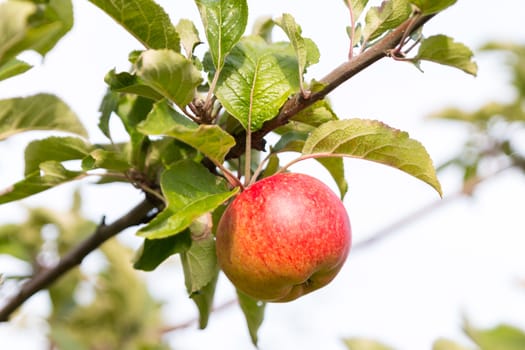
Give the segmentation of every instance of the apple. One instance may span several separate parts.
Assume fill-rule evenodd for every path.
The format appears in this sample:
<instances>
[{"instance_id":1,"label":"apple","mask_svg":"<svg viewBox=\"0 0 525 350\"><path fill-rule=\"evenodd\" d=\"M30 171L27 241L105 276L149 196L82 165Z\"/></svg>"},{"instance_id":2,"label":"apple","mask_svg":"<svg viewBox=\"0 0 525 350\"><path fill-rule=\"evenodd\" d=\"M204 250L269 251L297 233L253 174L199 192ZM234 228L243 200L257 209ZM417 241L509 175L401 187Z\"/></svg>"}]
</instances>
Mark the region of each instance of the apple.
<instances>
[{"instance_id":1,"label":"apple","mask_svg":"<svg viewBox=\"0 0 525 350\"><path fill-rule=\"evenodd\" d=\"M343 266L351 246L351 228L349 219L343 203L329 187L319 180L308 175L296 173L279 173L256 182L247 188L232 201L221 217L216 232L216 242L218 262L224 273L239 290L259 301L282 302L290 301L320 288L332 281Z\"/></svg>"}]
</instances>

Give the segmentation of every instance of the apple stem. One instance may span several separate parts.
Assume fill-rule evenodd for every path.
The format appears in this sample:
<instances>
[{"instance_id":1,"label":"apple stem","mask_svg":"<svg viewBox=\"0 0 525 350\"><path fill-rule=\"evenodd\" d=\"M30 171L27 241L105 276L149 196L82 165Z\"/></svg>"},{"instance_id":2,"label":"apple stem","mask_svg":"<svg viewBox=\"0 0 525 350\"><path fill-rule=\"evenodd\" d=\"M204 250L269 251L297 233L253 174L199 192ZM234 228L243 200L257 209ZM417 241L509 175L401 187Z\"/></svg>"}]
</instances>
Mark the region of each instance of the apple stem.
<instances>
[{"instance_id":1,"label":"apple stem","mask_svg":"<svg viewBox=\"0 0 525 350\"><path fill-rule=\"evenodd\" d=\"M248 121L248 126L246 136L246 140L245 145L246 143L245 154L245 160L244 169L245 179L244 183L246 187L250 183L251 179L251 130L250 123L251 125L251 120Z\"/></svg>"},{"instance_id":2,"label":"apple stem","mask_svg":"<svg viewBox=\"0 0 525 350\"><path fill-rule=\"evenodd\" d=\"M252 178L249 184L250 185L252 185L257 179L262 172L263 171L263 167L269 160L272 155L276 153L269 153L259 164L257 168L254 172L252 176Z\"/></svg>"}]
</instances>

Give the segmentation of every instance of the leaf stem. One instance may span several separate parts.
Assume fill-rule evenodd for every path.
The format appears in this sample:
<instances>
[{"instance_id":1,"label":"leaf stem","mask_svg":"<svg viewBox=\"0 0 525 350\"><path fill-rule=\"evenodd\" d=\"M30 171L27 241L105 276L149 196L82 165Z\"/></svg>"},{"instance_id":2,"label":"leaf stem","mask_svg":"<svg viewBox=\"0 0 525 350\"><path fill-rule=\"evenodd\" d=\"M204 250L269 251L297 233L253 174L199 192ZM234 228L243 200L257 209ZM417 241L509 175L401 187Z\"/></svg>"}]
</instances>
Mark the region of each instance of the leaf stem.
<instances>
[{"instance_id":1,"label":"leaf stem","mask_svg":"<svg viewBox=\"0 0 525 350\"><path fill-rule=\"evenodd\" d=\"M352 0L347 0L347 4L349 9L350 19L351 30L350 37L350 46L348 54L348 60L352 59L354 51L353 49L355 40L355 32L356 18L354 18L354 12L352 8Z\"/></svg>"},{"instance_id":2,"label":"leaf stem","mask_svg":"<svg viewBox=\"0 0 525 350\"><path fill-rule=\"evenodd\" d=\"M213 97L214 92L219 78L221 69L219 67L215 72L215 73L209 88L204 106L203 107L204 110L207 111L210 109L214 100Z\"/></svg>"},{"instance_id":3,"label":"leaf stem","mask_svg":"<svg viewBox=\"0 0 525 350\"><path fill-rule=\"evenodd\" d=\"M299 157L294 159L282 167L278 172L279 173L286 171L289 167L301 161L309 159L325 158L338 157L343 158L345 157L350 158L352 157L346 154L324 152L322 153L304 154Z\"/></svg>"}]
</instances>

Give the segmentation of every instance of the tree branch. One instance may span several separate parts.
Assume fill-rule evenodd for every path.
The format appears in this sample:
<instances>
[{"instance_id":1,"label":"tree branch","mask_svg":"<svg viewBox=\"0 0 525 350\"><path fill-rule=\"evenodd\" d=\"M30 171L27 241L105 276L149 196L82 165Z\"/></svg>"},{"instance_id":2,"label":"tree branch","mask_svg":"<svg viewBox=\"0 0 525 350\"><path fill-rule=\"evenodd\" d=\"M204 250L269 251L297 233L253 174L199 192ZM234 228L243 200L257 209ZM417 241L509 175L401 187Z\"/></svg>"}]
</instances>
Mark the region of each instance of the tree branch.
<instances>
[{"instance_id":1,"label":"tree branch","mask_svg":"<svg viewBox=\"0 0 525 350\"><path fill-rule=\"evenodd\" d=\"M107 225L102 222L92 234L62 257L60 261L53 268L42 270L22 285L17 294L12 297L0 311L0 322L8 321L10 315L21 305L34 294L52 284L68 271L79 265L86 256L97 248L102 244L125 229L129 227L144 223L150 220L152 210L156 208L154 204L148 200L144 200L124 215L112 223Z\"/></svg>"},{"instance_id":2,"label":"tree branch","mask_svg":"<svg viewBox=\"0 0 525 350\"><path fill-rule=\"evenodd\" d=\"M341 64L319 81L323 88L318 91L313 92L306 99L301 92L297 93L285 103L276 117L264 123L262 128L252 133L252 145L254 149L263 150L265 145L264 137L270 132L278 127L286 124L290 118L314 103L326 97L333 90L366 68L382 58L388 56L390 51L396 48L408 35L417 30L435 15L412 17L406 21L364 52ZM227 155L227 159L237 158L244 153L246 133L244 132L236 136L236 144Z\"/></svg>"}]
</instances>

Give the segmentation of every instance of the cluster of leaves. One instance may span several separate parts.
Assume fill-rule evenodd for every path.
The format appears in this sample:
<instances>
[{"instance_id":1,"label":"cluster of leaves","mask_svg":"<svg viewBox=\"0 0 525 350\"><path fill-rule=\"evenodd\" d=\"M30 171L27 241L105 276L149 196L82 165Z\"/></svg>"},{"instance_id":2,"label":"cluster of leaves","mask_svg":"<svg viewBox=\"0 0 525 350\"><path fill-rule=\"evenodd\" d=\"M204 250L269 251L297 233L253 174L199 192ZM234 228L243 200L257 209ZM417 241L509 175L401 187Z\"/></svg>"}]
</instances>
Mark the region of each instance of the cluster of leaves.
<instances>
[{"instance_id":1,"label":"cluster of leaves","mask_svg":"<svg viewBox=\"0 0 525 350\"><path fill-rule=\"evenodd\" d=\"M469 137L459 153L438 168L456 167L462 170L466 187L475 184L487 174L487 169L504 169L510 167L516 167L525 171L525 151L520 139L525 127L525 73L523 68L525 64L525 47L517 44L492 42L486 44L481 48L481 52L503 53L507 57L510 70L513 78L512 85L514 89L514 98L508 102L490 101L474 110L464 110L452 107L438 111L431 116L433 118L462 124L469 128Z\"/></svg>"},{"instance_id":2,"label":"cluster of leaves","mask_svg":"<svg viewBox=\"0 0 525 350\"><path fill-rule=\"evenodd\" d=\"M143 190L147 198L157 206L159 214L137 232L144 238L143 248L137 253L134 268L151 271L173 254L180 254L189 294L199 308L201 329L207 325L219 270L216 260L213 230L228 200L253 181L286 169L292 164L280 165L279 154L292 151L299 155L293 162L315 158L332 174L343 198L347 190L342 157L352 157L373 161L394 167L427 183L442 194L431 159L422 144L410 138L408 134L374 120L358 119L339 119L325 97L345 79L321 79L305 82L306 69L320 60L320 54L314 42L303 36L301 28L290 14L260 22L247 36L248 8L247 0L196 0L208 49L200 58L194 49L203 42L194 22L182 18L175 26L164 9L152 0L133 0L118 2L91 0L93 4L110 16L142 44L143 49L129 53L130 71L110 71L105 78L108 90L101 104L100 131L109 138L107 144L91 144L78 117L58 96L46 94L0 100L0 141L14 134L30 130L66 131L72 136L53 136L32 142L25 148L25 178L0 193L0 204L19 200L61 184L91 176L101 177L100 183L126 182ZM415 63L427 60L456 67L474 75L476 68L469 49L445 36L424 38L418 28L426 20L454 3L450 0L387 0L365 12L369 1L347 1L352 20L349 29L352 57L356 48L361 49L356 58L367 54L376 45L387 41L400 25L404 25L403 35L385 55ZM66 0L32 1L6 1L0 6L0 66L0 80L26 72L31 67L17 58L18 53L31 49L45 55L73 24L71 1ZM245 314L253 342L257 343L257 330L263 319L264 304L239 293L239 302ZM126 142L113 142L109 120L117 116L130 137ZM282 30L289 40L282 42L273 42L273 30ZM271 132L278 136L274 144L266 145L265 136ZM409 59L408 51L419 44L419 52Z\"/></svg>"},{"instance_id":3,"label":"cluster of leaves","mask_svg":"<svg viewBox=\"0 0 525 350\"><path fill-rule=\"evenodd\" d=\"M170 348L161 340L163 324L159 305L150 295L143 281L129 263L133 253L117 240L111 240L101 248L104 266L97 272L83 272L80 268L70 272L48 289L51 306L51 313L47 319L50 331L48 336L51 348L66 349L142 349L161 350ZM80 196L76 193L70 211L54 211L47 208L29 208L25 222L4 224L0 226L0 254L7 254L31 265L34 272L52 267L58 258L64 254L93 232L96 224L86 219L82 213ZM5 285L9 285L25 280L30 276L3 276Z\"/></svg>"}]
</instances>

